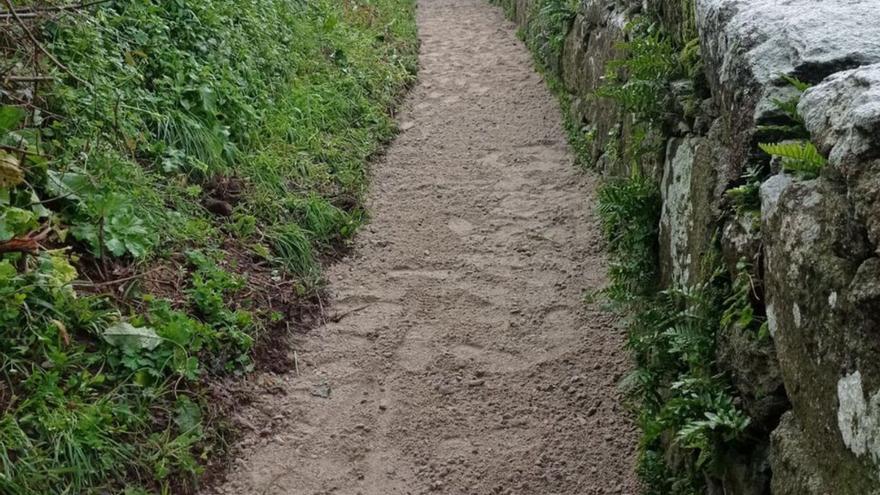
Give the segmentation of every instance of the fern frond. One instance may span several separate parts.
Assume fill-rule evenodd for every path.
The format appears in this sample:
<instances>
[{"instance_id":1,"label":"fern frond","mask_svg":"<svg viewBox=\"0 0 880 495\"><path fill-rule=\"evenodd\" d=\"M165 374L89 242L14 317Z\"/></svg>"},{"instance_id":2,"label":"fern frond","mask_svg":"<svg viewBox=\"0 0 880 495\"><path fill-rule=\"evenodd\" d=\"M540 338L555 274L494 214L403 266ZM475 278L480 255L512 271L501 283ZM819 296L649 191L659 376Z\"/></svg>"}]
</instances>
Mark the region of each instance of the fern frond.
<instances>
[{"instance_id":1,"label":"fern frond","mask_svg":"<svg viewBox=\"0 0 880 495\"><path fill-rule=\"evenodd\" d=\"M760 149L772 156L781 158L784 170L800 174L806 178L812 178L817 176L821 170L826 164L826 160L811 142L807 141L801 141L797 142L763 143L758 144Z\"/></svg>"},{"instance_id":2,"label":"fern frond","mask_svg":"<svg viewBox=\"0 0 880 495\"><path fill-rule=\"evenodd\" d=\"M808 89L812 85L808 83L803 81L802 81L796 77L788 75L782 75L782 78L798 91L802 93Z\"/></svg>"}]
</instances>

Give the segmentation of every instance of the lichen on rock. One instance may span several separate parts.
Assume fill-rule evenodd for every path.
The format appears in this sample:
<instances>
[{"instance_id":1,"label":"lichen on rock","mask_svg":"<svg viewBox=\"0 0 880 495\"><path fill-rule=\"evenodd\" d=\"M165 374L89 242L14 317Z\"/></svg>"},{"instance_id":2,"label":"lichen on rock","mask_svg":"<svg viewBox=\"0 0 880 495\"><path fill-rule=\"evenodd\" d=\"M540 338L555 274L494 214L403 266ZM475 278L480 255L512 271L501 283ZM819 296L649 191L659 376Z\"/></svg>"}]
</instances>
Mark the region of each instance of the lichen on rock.
<instances>
[{"instance_id":1,"label":"lichen on rock","mask_svg":"<svg viewBox=\"0 0 880 495\"><path fill-rule=\"evenodd\" d=\"M844 443L855 455L869 458L880 469L880 390L870 395L867 400L863 388L861 373L858 370L839 379L837 386L838 408L837 418L838 426Z\"/></svg>"}]
</instances>

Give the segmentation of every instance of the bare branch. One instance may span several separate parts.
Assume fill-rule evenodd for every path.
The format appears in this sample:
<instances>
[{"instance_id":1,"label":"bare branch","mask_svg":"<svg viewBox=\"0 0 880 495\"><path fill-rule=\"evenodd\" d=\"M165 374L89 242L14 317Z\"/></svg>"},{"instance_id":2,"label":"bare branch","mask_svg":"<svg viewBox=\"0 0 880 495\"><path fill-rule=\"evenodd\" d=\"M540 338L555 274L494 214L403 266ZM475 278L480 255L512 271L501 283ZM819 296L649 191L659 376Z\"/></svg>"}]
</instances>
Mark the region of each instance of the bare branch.
<instances>
[{"instance_id":1,"label":"bare branch","mask_svg":"<svg viewBox=\"0 0 880 495\"><path fill-rule=\"evenodd\" d=\"M57 66L77 81L86 86L92 86L88 83L74 74L62 63L43 46L21 18L15 9L10 0L4 0L5 3L9 12L39 50L44 54Z\"/></svg>"}]
</instances>

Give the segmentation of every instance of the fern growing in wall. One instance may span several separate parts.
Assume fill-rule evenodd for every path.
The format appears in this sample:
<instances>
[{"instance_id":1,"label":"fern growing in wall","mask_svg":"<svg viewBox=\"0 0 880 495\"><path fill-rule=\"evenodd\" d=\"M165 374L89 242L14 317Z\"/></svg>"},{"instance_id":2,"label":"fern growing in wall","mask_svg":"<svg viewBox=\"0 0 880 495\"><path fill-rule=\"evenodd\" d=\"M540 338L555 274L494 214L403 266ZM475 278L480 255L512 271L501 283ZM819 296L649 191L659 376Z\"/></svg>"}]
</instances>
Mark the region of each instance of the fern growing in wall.
<instances>
[{"instance_id":1,"label":"fern growing in wall","mask_svg":"<svg viewBox=\"0 0 880 495\"><path fill-rule=\"evenodd\" d=\"M534 4L532 19L529 23L526 42L539 58L542 64L552 66L561 57L565 38L576 15L580 0L540 0Z\"/></svg>"},{"instance_id":2,"label":"fern growing in wall","mask_svg":"<svg viewBox=\"0 0 880 495\"><path fill-rule=\"evenodd\" d=\"M616 102L626 111L634 114L641 119L651 122L659 119L667 112L670 81L677 78L683 74L679 53L670 39L654 24L649 24L645 21L638 21L630 24L627 29L631 32L631 41L619 44L619 48L627 54L624 58L611 62L607 66L603 84L596 92L597 96L609 98Z\"/></svg>"},{"instance_id":3,"label":"fern growing in wall","mask_svg":"<svg viewBox=\"0 0 880 495\"><path fill-rule=\"evenodd\" d=\"M770 130L783 131L793 135L802 137L792 140L770 143L759 143L759 148L770 156L780 159L783 170L804 178L809 179L817 177L827 161L809 140L809 133L806 128L802 117L798 114L797 109L801 94L809 88L809 84L790 76L782 76L797 93L794 97L784 100L777 99L773 101L776 108L784 114L790 122L786 125L778 126L763 126L760 130L766 131Z\"/></svg>"},{"instance_id":4,"label":"fern growing in wall","mask_svg":"<svg viewBox=\"0 0 880 495\"><path fill-rule=\"evenodd\" d=\"M827 162L812 143L808 141L790 141L792 142L768 143L760 143L759 148L766 153L774 157L780 158L783 170L793 173L801 177L809 179L817 177Z\"/></svg>"}]
</instances>

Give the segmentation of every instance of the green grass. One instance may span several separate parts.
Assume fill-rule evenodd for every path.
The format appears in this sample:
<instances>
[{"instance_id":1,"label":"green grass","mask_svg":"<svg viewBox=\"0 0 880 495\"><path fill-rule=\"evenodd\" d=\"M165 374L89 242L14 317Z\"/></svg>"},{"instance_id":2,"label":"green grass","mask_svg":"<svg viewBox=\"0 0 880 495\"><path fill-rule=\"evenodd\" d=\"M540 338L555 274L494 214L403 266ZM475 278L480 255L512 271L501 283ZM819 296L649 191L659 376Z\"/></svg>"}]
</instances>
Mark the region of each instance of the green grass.
<instances>
[{"instance_id":1,"label":"green grass","mask_svg":"<svg viewBox=\"0 0 880 495\"><path fill-rule=\"evenodd\" d=\"M40 239L36 250L0 250L0 463L0 493L189 493L218 449L222 428L204 398L205 384L224 375L245 373L253 368L253 345L279 317L278 308L265 307L247 278L255 271L294 283L285 286L302 298L321 288L321 257L345 246L365 218L362 203L367 177L366 162L396 132L390 110L415 74L417 49L413 0L255 0L113 1L92 6L86 15L64 15L37 31L44 44L70 71L44 66L55 78L32 103L41 110L25 114L7 100L0 103L0 249ZM153 271L168 282L179 274L181 286L159 290L139 278ZM105 282L132 274L130 283L92 286L82 278Z\"/></svg>"}]
</instances>

